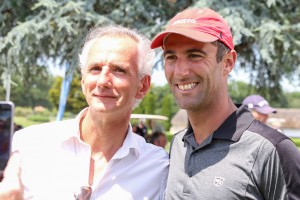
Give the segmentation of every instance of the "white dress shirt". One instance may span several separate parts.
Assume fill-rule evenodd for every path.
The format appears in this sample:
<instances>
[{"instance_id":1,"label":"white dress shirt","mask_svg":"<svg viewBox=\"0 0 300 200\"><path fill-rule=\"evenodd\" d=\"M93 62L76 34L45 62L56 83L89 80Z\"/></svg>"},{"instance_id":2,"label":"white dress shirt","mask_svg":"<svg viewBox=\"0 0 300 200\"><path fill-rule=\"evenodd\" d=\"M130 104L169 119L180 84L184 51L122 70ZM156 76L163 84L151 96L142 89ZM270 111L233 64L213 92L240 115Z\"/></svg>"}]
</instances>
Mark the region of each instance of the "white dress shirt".
<instances>
[{"instance_id":1,"label":"white dress shirt","mask_svg":"<svg viewBox=\"0 0 300 200\"><path fill-rule=\"evenodd\" d=\"M75 119L36 125L22 129L14 134L12 148L12 152L19 151L21 158L21 177L24 187L24 198L29 199L48 200L59 199L63 200L74 199L74 194L83 186L88 186L89 170L91 151L90 146L80 139L79 126L80 118L86 113L87 109L84 109ZM92 185L92 194L91 199L104 200L151 200L162 199L165 189L169 163L168 155L164 149L145 142L144 138L132 132L131 125L129 125L129 129L123 144L108 163L106 167L103 171L99 180ZM113 140L113 134L111 139Z\"/></svg>"}]
</instances>

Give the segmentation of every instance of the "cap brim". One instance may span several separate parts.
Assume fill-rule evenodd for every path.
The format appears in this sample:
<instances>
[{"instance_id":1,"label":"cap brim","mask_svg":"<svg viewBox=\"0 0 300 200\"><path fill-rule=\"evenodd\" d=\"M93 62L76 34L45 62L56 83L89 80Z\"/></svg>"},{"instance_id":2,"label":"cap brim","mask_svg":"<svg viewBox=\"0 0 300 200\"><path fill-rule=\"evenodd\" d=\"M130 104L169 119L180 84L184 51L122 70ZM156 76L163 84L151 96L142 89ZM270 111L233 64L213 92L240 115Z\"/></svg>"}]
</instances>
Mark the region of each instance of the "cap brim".
<instances>
[{"instance_id":1,"label":"cap brim","mask_svg":"<svg viewBox=\"0 0 300 200\"><path fill-rule=\"evenodd\" d=\"M169 29L166 31L162 32L156 36L154 38L151 43L151 47L152 49L163 46L164 38L168 35L172 33L182 35L191 39L202 42L213 42L217 40L218 40L218 38L212 35L202 32L198 31L200 30L196 30L184 28L182 28L177 27L173 29Z\"/></svg>"},{"instance_id":2,"label":"cap brim","mask_svg":"<svg viewBox=\"0 0 300 200\"><path fill-rule=\"evenodd\" d=\"M258 112L263 114L267 114L276 113L277 111L273 108L269 106L266 106L262 107L254 107L254 109Z\"/></svg>"}]
</instances>

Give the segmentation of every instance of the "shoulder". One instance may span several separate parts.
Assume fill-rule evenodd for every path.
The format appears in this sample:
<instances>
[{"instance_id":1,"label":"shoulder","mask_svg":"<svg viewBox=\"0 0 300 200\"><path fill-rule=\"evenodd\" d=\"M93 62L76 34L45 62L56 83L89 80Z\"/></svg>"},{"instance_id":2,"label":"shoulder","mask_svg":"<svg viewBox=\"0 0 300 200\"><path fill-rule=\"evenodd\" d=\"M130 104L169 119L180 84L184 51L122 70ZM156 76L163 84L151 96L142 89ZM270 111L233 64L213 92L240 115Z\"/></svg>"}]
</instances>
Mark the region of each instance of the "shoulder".
<instances>
[{"instance_id":1,"label":"shoulder","mask_svg":"<svg viewBox=\"0 0 300 200\"><path fill-rule=\"evenodd\" d=\"M76 127L76 120L72 119L73 120L66 120L62 121L45 123L36 125L33 125L22 129L14 133L13 138L13 146L24 146L37 145L42 145L45 143L49 144L49 143L60 140L64 135L74 133L74 131L78 125L78 123Z\"/></svg>"},{"instance_id":2,"label":"shoulder","mask_svg":"<svg viewBox=\"0 0 300 200\"><path fill-rule=\"evenodd\" d=\"M188 130L186 127L185 129L181 130L174 134L172 140L178 140L182 141L182 140L184 136Z\"/></svg>"},{"instance_id":3,"label":"shoulder","mask_svg":"<svg viewBox=\"0 0 300 200\"><path fill-rule=\"evenodd\" d=\"M69 126L74 126L75 122L75 120L73 119L71 120L58 121L52 122L39 124L30 126L22 129L18 131L14 134L14 137L30 137L31 135L36 136L44 136L48 134L54 135L59 132L63 132L68 130L71 127Z\"/></svg>"},{"instance_id":4,"label":"shoulder","mask_svg":"<svg viewBox=\"0 0 300 200\"><path fill-rule=\"evenodd\" d=\"M270 144L277 152L282 158L290 151L295 152L293 151L297 151L295 155L299 155L300 153L296 146L295 145L290 138L285 135L281 132L255 120L250 126L248 129L249 132L256 133L261 139L259 140L264 140L270 143Z\"/></svg>"},{"instance_id":5,"label":"shoulder","mask_svg":"<svg viewBox=\"0 0 300 200\"><path fill-rule=\"evenodd\" d=\"M258 134L264 138L269 141L275 146L277 146L281 141L286 140L290 140L290 138L285 135L277 130L270 127L256 120L254 120L251 124L248 129L250 131Z\"/></svg>"},{"instance_id":6,"label":"shoulder","mask_svg":"<svg viewBox=\"0 0 300 200\"><path fill-rule=\"evenodd\" d=\"M261 144L261 151L266 152L271 154L275 149L276 153L275 155L277 155L280 159L280 163L283 165L289 164L286 162L291 162L295 163L296 162L300 170L300 152L295 145L292 140L281 132L266 125L255 120L250 126L247 130L253 133L250 137L254 137L254 140L255 138L257 144Z\"/></svg>"},{"instance_id":7,"label":"shoulder","mask_svg":"<svg viewBox=\"0 0 300 200\"><path fill-rule=\"evenodd\" d=\"M172 150L172 146L176 143L177 143L181 144L183 141L183 139L186 134L188 130L187 128L182 130L181 130L173 135L170 146L170 151Z\"/></svg>"},{"instance_id":8,"label":"shoulder","mask_svg":"<svg viewBox=\"0 0 300 200\"><path fill-rule=\"evenodd\" d=\"M150 143L147 143L144 138L136 134L133 134L136 141L137 142L137 146L139 153L141 157L146 156L150 159L152 158L157 159L168 160L168 154L164 148L156 146Z\"/></svg>"},{"instance_id":9,"label":"shoulder","mask_svg":"<svg viewBox=\"0 0 300 200\"><path fill-rule=\"evenodd\" d=\"M265 154L265 162L261 163L266 163L264 169L270 172L267 174L277 174L276 170L281 170L283 181L280 183L286 188L288 196L300 197L300 192L295 188L299 188L300 172L300 152L296 146L291 139L282 133L266 125L257 122L253 122L255 123L249 127L249 130L264 138L260 140L266 140L266 142L261 145L260 151L260 155ZM275 179L279 184L280 180L277 175L274 179Z\"/></svg>"}]
</instances>

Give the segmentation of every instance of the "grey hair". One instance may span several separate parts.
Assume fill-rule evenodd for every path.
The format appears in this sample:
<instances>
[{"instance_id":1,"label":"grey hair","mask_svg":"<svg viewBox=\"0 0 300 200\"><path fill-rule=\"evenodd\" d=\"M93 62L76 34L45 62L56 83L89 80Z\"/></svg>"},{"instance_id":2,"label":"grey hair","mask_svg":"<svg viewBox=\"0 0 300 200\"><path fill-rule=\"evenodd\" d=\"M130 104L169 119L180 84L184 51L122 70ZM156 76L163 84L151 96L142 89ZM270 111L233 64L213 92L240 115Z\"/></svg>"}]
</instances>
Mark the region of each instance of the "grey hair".
<instances>
[{"instance_id":1,"label":"grey hair","mask_svg":"<svg viewBox=\"0 0 300 200\"><path fill-rule=\"evenodd\" d=\"M224 43L219 40L215 41L211 43L219 49L217 49L216 60L218 64L223 58L230 50L231 49L224 44Z\"/></svg>"},{"instance_id":2,"label":"grey hair","mask_svg":"<svg viewBox=\"0 0 300 200\"><path fill-rule=\"evenodd\" d=\"M130 37L137 42L138 46L139 53L138 70L138 76L140 80L145 76L148 75L150 76L152 72L152 68L154 63L154 57L155 53L153 49L150 48L150 40L146 37L135 30L131 29L118 25L110 25L106 26L92 28L86 37L84 43L81 53L79 55L79 61L81 70L85 68L87 64L88 53L92 45L97 39L107 35L112 36ZM142 99L135 99L134 107L138 106Z\"/></svg>"},{"instance_id":3,"label":"grey hair","mask_svg":"<svg viewBox=\"0 0 300 200\"><path fill-rule=\"evenodd\" d=\"M109 26L97 27L96 27L90 30L90 31L86 37L84 43L84 45L80 54L79 53L79 58L80 68L83 69L86 67L87 62L87 58L89 50L92 45L96 40L97 39L107 35L114 36L126 36L130 37L138 43L139 56L138 69L139 74L139 79L141 79L146 75L151 75L153 65L154 61L154 52L155 51L150 48L150 40L146 37L138 32L136 30L127 28L119 25L107 25Z\"/></svg>"}]
</instances>

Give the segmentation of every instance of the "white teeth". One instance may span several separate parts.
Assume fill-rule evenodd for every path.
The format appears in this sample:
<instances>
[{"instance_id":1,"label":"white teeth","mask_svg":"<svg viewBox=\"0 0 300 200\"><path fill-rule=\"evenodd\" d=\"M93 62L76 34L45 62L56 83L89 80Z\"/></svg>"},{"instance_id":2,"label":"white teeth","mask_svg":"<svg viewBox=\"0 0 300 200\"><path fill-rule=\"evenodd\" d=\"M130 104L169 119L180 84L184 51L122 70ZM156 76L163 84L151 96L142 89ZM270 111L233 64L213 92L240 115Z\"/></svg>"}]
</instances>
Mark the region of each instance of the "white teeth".
<instances>
[{"instance_id":1,"label":"white teeth","mask_svg":"<svg viewBox=\"0 0 300 200\"><path fill-rule=\"evenodd\" d=\"M178 83L178 88L181 90L189 90L194 88L197 84L195 83L188 83L190 84L180 85Z\"/></svg>"}]
</instances>

